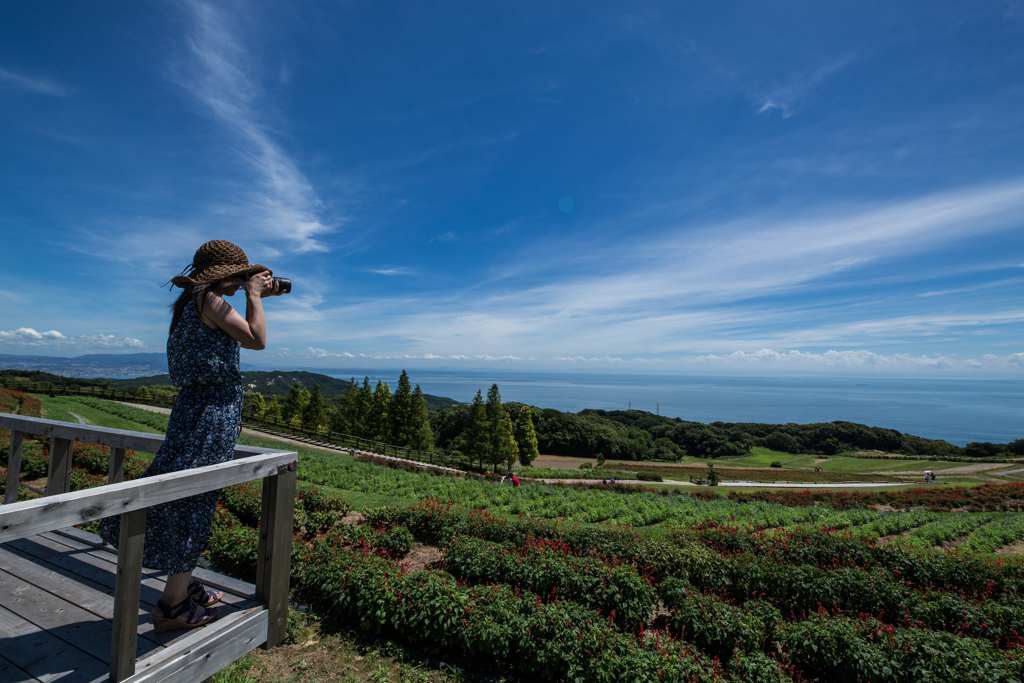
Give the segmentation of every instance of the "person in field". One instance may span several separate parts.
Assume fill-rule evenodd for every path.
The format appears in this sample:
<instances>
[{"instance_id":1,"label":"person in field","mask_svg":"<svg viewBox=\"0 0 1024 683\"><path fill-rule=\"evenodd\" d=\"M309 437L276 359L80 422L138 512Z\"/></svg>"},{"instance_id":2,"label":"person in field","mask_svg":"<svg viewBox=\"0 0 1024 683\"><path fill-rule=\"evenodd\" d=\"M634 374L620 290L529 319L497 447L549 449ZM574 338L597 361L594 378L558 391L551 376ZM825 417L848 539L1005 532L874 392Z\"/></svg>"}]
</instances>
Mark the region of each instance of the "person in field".
<instances>
[{"instance_id":1,"label":"person in field","mask_svg":"<svg viewBox=\"0 0 1024 683\"><path fill-rule=\"evenodd\" d=\"M229 241L216 240L205 243L197 251L190 266L170 282L183 289L173 308L166 354L172 384L181 388L171 412L165 442L142 476L152 476L231 461L240 430L243 395L239 366L240 348L263 350L266 345L266 323L261 299L281 293L269 270L258 264L250 265L243 250ZM156 632L200 627L216 619L221 592L206 589L192 574L209 536L220 490L150 507L147 511L143 566L168 572L165 590L151 616ZM121 533L119 515L102 520L99 533L105 541L116 547ZM243 289L247 305L244 318L224 299Z\"/></svg>"}]
</instances>

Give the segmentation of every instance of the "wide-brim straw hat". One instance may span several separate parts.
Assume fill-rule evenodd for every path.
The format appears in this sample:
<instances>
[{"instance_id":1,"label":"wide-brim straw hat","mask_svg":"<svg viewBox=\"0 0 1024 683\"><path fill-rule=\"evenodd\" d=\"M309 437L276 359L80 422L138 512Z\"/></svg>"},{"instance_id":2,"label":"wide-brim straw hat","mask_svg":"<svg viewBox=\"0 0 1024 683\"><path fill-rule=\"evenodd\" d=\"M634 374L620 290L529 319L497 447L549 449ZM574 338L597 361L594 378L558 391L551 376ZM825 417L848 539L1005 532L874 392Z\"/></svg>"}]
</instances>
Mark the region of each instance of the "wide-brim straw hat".
<instances>
[{"instance_id":1,"label":"wide-brim straw hat","mask_svg":"<svg viewBox=\"0 0 1024 683\"><path fill-rule=\"evenodd\" d=\"M171 280L172 284L182 288L204 284L208 284L234 277L248 278L257 273L265 271L273 273L269 269L259 264L250 264L243 250L233 243L223 240L213 240L204 244L197 250L191 264Z\"/></svg>"}]
</instances>

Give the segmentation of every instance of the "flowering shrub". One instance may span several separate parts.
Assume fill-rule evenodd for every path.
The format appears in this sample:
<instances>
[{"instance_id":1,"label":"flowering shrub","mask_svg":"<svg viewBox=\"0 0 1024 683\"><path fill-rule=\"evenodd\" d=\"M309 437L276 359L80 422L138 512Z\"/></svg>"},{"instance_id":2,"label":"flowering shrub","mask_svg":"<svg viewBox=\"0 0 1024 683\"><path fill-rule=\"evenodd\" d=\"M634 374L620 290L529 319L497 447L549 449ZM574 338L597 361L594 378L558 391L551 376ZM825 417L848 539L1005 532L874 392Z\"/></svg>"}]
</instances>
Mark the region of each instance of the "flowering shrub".
<instances>
[{"instance_id":1,"label":"flowering shrub","mask_svg":"<svg viewBox=\"0 0 1024 683\"><path fill-rule=\"evenodd\" d=\"M295 596L321 611L357 622L364 628L380 633L400 635L404 640L431 653L463 657L479 669L541 680L570 681L660 681L665 680L724 681L722 669L686 644L667 637L642 639L620 632L597 613L574 603L545 604L534 594L518 594L506 585L461 585L447 573L432 570L403 577L393 563L363 552L344 551L326 544L316 544L297 561L298 586Z\"/></svg>"},{"instance_id":2,"label":"flowering shrub","mask_svg":"<svg viewBox=\"0 0 1024 683\"><path fill-rule=\"evenodd\" d=\"M934 486L896 490L864 491L842 490L766 490L750 492L729 491L728 499L738 502L749 502L760 501L777 503L788 506L811 506L825 503L835 508L864 507L871 505L887 505L905 509L922 507L935 511L962 509L996 512L1019 509L1024 495L1024 483L985 484L974 488L942 486Z\"/></svg>"},{"instance_id":3,"label":"flowering shrub","mask_svg":"<svg viewBox=\"0 0 1024 683\"><path fill-rule=\"evenodd\" d=\"M631 567L610 565L593 557L578 557L550 542L528 540L525 546L507 543L498 544L460 535L446 548L444 559L446 568L455 576L470 583L501 583L540 595L546 601L569 600L597 610L621 626L636 628L647 622L657 595L654 588Z\"/></svg>"},{"instance_id":4,"label":"flowering shrub","mask_svg":"<svg viewBox=\"0 0 1024 683\"><path fill-rule=\"evenodd\" d=\"M806 621L783 625L780 630L782 647L789 661L808 679L855 683L863 681L892 681L899 683L970 681L1016 681L1022 673L1022 660L1011 653L1004 654L985 641L917 628L895 628L873 619L832 616L823 613L813 615Z\"/></svg>"},{"instance_id":5,"label":"flowering shrub","mask_svg":"<svg viewBox=\"0 0 1024 683\"><path fill-rule=\"evenodd\" d=\"M238 518L223 506L219 504L216 510L212 530L206 548L212 563L218 570L247 581L254 581L256 577L257 556L259 537L258 531L240 522Z\"/></svg>"},{"instance_id":6,"label":"flowering shrub","mask_svg":"<svg viewBox=\"0 0 1024 683\"><path fill-rule=\"evenodd\" d=\"M660 586L659 591L662 601L672 612L670 631L675 635L694 643L706 654L728 661L736 650L743 653L759 652L763 649L768 638L774 634L782 620L782 615L771 603L760 601L746 602L741 609L713 595L696 592L679 579L669 578Z\"/></svg>"}]
</instances>

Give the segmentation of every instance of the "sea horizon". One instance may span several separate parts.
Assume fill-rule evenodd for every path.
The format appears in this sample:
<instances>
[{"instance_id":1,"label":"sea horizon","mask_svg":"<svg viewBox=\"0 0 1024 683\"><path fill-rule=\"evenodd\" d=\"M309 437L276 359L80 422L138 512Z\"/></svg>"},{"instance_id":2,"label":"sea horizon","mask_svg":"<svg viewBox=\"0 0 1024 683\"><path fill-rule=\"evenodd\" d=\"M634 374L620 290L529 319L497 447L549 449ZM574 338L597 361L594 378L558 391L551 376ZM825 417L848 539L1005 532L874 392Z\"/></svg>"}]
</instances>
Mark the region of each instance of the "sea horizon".
<instances>
[{"instance_id":1,"label":"sea horizon","mask_svg":"<svg viewBox=\"0 0 1024 683\"><path fill-rule=\"evenodd\" d=\"M503 399L566 412L577 412L584 409L625 410L630 408L695 422L755 422L779 424L848 421L946 441L961 446L973 441L1005 443L1024 437L1024 380L858 377L852 376L814 377L663 375L486 370L414 369L408 371L412 384L419 384L424 393L469 403L478 389L485 395L491 384L497 383ZM382 368L373 370L322 372L337 379L370 377L373 383L380 378L395 388L401 369Z\"/></svg>"}]
</instances>

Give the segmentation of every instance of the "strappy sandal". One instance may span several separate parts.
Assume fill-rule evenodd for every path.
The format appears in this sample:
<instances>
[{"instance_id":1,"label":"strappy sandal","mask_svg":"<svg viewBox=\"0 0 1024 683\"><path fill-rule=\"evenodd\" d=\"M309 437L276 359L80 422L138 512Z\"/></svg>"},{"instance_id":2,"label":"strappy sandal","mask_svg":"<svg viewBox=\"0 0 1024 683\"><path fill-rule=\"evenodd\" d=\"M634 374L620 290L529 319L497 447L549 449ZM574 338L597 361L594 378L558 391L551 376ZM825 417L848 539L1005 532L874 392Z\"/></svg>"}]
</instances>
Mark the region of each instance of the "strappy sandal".
<instances>
[{"instance_id":1,"label":"strappy sandal","mask_svg":"<svg viewBox=\"0 0 1024 683\"><path fill-rule=\"evenodd\" d=\"M211 622L219 616L219 608L214 608L207 610L200 616L195 615L200 606L190 597L186 597L183 601L172 607L166 606L162 599L157 604L157 608L163 612L165 616L157 616L154 612L151 617L155 632L160 633L168 631L198 628Z\"/></svg>"},{"instance_id":2,"label":"strappy sandal","mask_svg":"<svg viewBox=\"0 0 1024 683\"><path fill-rule=\"evenodd\" d=\"M222 591L209 590L197 579L191 578L188 585L187 592L188 596L194 600L199 605L205 608L213 605L221 600L223 595Z\"/></svg>"}]
</instances>

